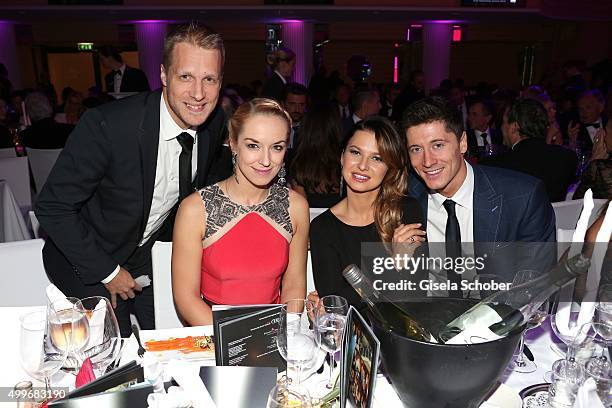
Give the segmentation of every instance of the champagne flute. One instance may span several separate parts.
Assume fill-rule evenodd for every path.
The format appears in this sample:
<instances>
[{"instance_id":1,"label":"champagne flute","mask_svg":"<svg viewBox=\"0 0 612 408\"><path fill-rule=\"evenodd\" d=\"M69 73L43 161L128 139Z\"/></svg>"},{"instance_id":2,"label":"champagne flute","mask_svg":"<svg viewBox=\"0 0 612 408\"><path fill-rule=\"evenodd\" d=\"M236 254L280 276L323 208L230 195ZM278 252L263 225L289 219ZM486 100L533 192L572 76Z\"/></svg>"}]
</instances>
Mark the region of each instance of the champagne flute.
<instances>
[{"instance_id":1,"label":"champagne flute","mask_svg":"<svg viewBox=\"0 0 612 408\"><path fill-rule=\"evenodd\" d=\"M60 338L67 335L64 330L59 331L55 334L56 340L66 347L60 348L52 347L48 336L49 328L48 326L49 320L59 320L54 311L39 310L28 313L22 316L20 320L20 349L19 353L20 361L22 367L26 373L37 380L44 381L46 390L48 395L51 386L50 377L58 371L64 364L70 347L71 341L70 337L62 339Z\"/></svg>"},{"instance_id":2,"label":"champagne flute","mask_svg":"<svg viewBox=\"0 0 612 408\"><path fill-rule=\"evenodd\" d=\"M295 367L296 375L296 383L301 385L301 372L303 364L311 361L316 352L316 348L314 336L310 329L310 324L309 315L312 315L312 311L314 306L312 302L302 299L294 299L287 302L281 306L276 339L278 349L281 355L287 362L288 367L287 372L288 373L290 364Z\"/></svg>"},{"instance_id":3,"label":"champagne flute","mask_svg":"<svg viewBox=\"0 0 612 408\"><path fill-rule=\"evenodd\" d=\"M333 372L335 364L334 354L340 350L342 345L342 340L345 327L346 317L349 308L346 299L340 296L332 295L321 297L315 307L315 327L317 342L322 350L328 353L330 367L328 380L326 386L329 389L333 388Z\"/></svg>"},{"instance_id":4,"label":"champagne flute","mask_svg":"<svg viewBox=\"0 0 612 408\"><path fill-rule=\"evenodd\" d=\"M83 352L84 358L90 358L96 376L103 374L109 365L113 363L119 356L121 345L121 337L118 323L111 304L108 298L97 296L81 299L75 306L76 310L84 313L87 318L89 327L89 339Z\"/></svg>"},{"instance_id":5,"label":"champagne flute","mask_svg":"<svg viewBox=\"0 0 612 408\"><path fill-rule=\"evenodd\" d=\"M521 336L519 346L518 355L513 364L513 371L520 373L529 373L534 372L537 368L535 362L525 359L524 352L525 332L540 326L547 317L549 308L549 302L547 300L534 310L533 313L527 322L525 330ZM516 286L533 281L541 276L541 272L534 270L520 270L515 277L513 281L513 286Z\"/></svg>"},{"instance_id":6,"label":"champagne flute","mask_svg":"<svg viewBox=\"0 0 612 408\"><path fill-rule=\"evenodd\" d=\"M49 325L49 334L54 347L62 350L66 349L66 339L71 340L67 360L65 366L66 369L73 369L78 372L82 364L83 360L82 352L89 340L89 325L85 313L76 309L75 304L79 302L79 299L72 297L66 297L52 302L48 305Z\"/></svg>"}]
</instances>

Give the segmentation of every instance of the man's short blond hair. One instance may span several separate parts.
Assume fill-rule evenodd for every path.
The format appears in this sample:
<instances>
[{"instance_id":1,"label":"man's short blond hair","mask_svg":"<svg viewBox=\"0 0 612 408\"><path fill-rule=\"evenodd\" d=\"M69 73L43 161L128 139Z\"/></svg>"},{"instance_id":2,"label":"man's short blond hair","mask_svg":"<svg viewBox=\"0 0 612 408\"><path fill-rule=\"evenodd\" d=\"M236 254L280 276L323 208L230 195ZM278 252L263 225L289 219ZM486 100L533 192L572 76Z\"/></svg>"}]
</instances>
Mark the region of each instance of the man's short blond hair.
<instances>
[{"instance_id":1,"label":"man's short blond hair","mask_svg":"<svg viewBox=\"0 0 612 408\"><path fill-rule=\"evenodd\" d=\"M225 58L225 52L223 40L221 35L204 25L194 21L179 26L166 36L164 43L164 47L163 64L166 70L169 68L172 62L172 53L177 43L187 43L208 50L215 50L219 51L221 58L221 69L223 69Z\"/></svg>"}]
</instances>

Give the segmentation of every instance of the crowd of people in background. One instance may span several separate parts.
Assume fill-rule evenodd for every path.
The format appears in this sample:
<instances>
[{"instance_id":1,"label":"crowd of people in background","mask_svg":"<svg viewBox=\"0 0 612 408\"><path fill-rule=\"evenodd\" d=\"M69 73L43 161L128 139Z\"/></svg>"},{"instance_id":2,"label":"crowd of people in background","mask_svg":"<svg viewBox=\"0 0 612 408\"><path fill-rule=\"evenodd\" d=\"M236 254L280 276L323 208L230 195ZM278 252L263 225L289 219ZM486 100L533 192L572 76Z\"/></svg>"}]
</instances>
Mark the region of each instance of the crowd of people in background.
<instances>
[{"instance_id":1,"label":"crowd of people in background","mask_svg":"<svg viewBox=\"0 0 612 408\"><path fill-rule=\"evenodd\" d=\"M605 131L612 108L612 73L610 60L587 70L580 61L569 61L562 66L563 83L555 84L547 78L524 89L503 89L488 83L468 85L461 78L442 80L439 87L425 92L426 72L414 70L405 85L344 81L337 70L326 76L324 68L318 71L307 86L290 81L295 65L295 53L288 48L280 48L267 57L269 76L265 82L256 79L249 84L227 83L221 89L220 104L229 119L242 103L257 97L266 97L277 100L291 115L293 121L286 160L292 187L303 194L313 207L328 207L340 200L340 171L337 159L340 155L340 147L354 124L372 115L387 117L399 127L406 107L428 95L444 97L461 112L468 140L467 158L472 162L509 168L536 176L545 181L551 202L563 200L568 187L583 178L574 196L579 199L588 188L593 188L596 198L608 198L612 193L612 138L611 131ZM112 71L105 77L105 89L94 86L83 92L67 87L62 90L59 102L52 84L40 85L38 89L13 90L4 65L0 64L0 148L12 147L16 141L14 128L23 130L19 142L25 146L36 148L61 148L79 119L86 110L114 100L111 93L127 90L148 90L148 82L142 71L125 65L116 49L106 46L99 49L100 61ZM231 169L227 152L222 147L213 172L218 180L225 178ZM533 100L538 108L538 115L525 116L513 106L517 100Z\"/></svg>"}]
</instances>

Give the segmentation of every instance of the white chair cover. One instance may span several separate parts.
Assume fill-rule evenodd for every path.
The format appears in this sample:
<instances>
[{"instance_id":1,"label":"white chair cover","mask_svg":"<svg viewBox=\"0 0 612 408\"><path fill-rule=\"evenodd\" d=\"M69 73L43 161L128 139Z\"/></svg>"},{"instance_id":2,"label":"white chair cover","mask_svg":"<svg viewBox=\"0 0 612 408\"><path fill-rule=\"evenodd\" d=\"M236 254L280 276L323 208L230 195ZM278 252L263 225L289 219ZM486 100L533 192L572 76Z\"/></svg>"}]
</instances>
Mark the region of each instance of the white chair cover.
<instances>
[{"instance_id":1,"label":"white chair cover","mask_svg":"<svg viewBox=\"0 0 612 408\"><path fill-rule=\"evenodd\" d=\"M36 191L40 192L47 179L49 174L62 150L63 149L40 149L26 148L27 154L35 183Z\"/></svg>"},{"instance_id":2,"label":"white chair cover","mask_svg":"<svg viewBox=\"0 0 612 408\"><path fill-rule=\"evenodd\" d=\"M313 273L311 257L311 253L309 249L307 256L307 280L306 284L307 292L308 293L315 290L315 287Z\"/></svg>"},{"instance_id":3,"label":"white chair cover","mask_svg":"<svg viewBox=\"0 0 612 408\"><path fill-rule=\"evenodd\" d=\"M329 208L310 208L310 222L312 222L312 220L327 210Z\"/></svg>"},{"instance_id":4,"label":"white chair cover","mask_svg":"<svg viewBox=\"0 0 612 408\"><path fill-rule=\"evenodd\" d=\"M10 187L6 181L0 179L0 242L8 242L26 240L31 238L31 236L21 212L20 208L15 199Z\"/></svg>"},{"instance_id":5,"label":"white chair cover","mask_svg":"<svg viewBox=\"0 0 612 408\"><path fill-rule=\"evenodd\" d=\"M556 219L556 228L559 229L571 230L575 229L581 211L583 206L583 199L575 200L552 203ZM607 200L603 199L594 199L594 208L589 221L589 226L593 223L599 214L600 210ZM570 238L567 242L571 242L571 235ZM556 241L560 242L559 239Z\"/></svg>"},{"instance_id":6,"label":"white chair cover","mask_svg":"<svg viewBox=\"0 0 612 408\"><path fill-rule=\"evenodd\" d=\"M50 282L47 276L43 265L42 254L43 240L38 239L0 244L0 272L1 276L0 295L0 306L35 306L46 303L46 288Z\"/></svg>"},{"instance_id":7,"label":"white chair cover","mask_svg":"<svg viewBox=\"0 0 612 408\"><path fill-rule=\"evenodd\" d=\"M154 297L155 325L156 329L180 328L184 326L178 315L174 304L172 291L171 270L172 242L155 242L152 249L152 263L153 283Z\"/></svg>"},{"instance_id":8,"label":"white chair cover","mask_svg":"<svg viewBox=\"0 0 612 408\"><path fill-rule=\"evenodd\" d=\"M0 150L0 158L13 158L17 157L16 151L15 148L3 148L1 149Z\"/></svg>"},{"instance_id":9,"label":"white chair cover","mask_svg":"<svg viewBox=\"0 0 612 408\"><path fill-rule=\"evenodd\" d=\"M8 183L15 198L18 204L22 208L31 208L32 203L31 194L28 161L27 157L16 157L14 158L0 158L0 179L4 179Z\"/></svg>"}]
</instances>

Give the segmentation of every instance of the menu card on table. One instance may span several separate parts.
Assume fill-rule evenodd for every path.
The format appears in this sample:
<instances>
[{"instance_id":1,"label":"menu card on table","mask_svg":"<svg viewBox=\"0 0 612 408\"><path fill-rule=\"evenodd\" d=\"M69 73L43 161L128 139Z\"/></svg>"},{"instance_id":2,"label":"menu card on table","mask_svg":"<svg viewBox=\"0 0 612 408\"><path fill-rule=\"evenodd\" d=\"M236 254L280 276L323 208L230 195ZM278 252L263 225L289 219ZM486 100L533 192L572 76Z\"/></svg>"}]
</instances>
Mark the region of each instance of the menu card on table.
<instances>
[{"instance_id":1,"label":"menu card on table","mask_svg":"<svg viewBox=\"0 0 612 408\"><path fill-rule=\"evenodd\" d=\"M215 348L216 366L225 366L277 367L279 371L285 371L286 363L279 353L276 343L276 331L281 305L255 305L233 306L215 305L212 307Z\"/></svg>"},{"instance_id":2,"label":"menu card on table","mask_svg":"<svg viewBox=\"0 0 612 408\"><path fill-rule=\"evenodd\" d=\"M340 384L340 408L362 408L370 407L372 403L379 359L380 343L366 321L356 309L351 306L347 315L343 344Z\"/></svg>"},{"instance_id":3,"label":"menu card on table","mask_svg":"<svg viewBox=\"0 0 612 408\"><path fill-rule=\"evenodd\" d=\"M131 408L147 407L147 395L154 391L152 387L149 383L144 383L144 372L142 366L133 361L123 366L118 368L83 386L76 389L70 393L63 399L53 401L48 404L49 408L73 408L80 407L91 408L92 406L121 407L129 406Z\"/></svg>"}]
</instances>

